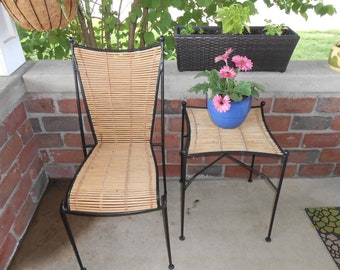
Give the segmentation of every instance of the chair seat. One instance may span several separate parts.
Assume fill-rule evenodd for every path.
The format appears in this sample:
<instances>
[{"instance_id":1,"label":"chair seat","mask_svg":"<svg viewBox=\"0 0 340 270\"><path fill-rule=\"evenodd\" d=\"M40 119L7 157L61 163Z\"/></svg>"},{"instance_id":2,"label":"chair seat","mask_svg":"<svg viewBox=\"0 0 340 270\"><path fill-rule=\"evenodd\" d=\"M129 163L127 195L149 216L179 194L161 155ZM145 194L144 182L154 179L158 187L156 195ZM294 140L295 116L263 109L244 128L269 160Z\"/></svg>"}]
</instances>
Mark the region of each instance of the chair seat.
<instances>
[{"instance_id":1,"label":"chair seat","mask_svg":"<svg viewBox=\"0 0 340 270\"><path fill-rule=\"evenodd\" d=\"M77 176L70 192L70 198L69 202L71 211L77 211L99 213L122 213L156 209L158 205L157 200L156 174L154 161L149 141L140 143L98 143L91 154L83 165Z\"/></svg>"}]
</instances>

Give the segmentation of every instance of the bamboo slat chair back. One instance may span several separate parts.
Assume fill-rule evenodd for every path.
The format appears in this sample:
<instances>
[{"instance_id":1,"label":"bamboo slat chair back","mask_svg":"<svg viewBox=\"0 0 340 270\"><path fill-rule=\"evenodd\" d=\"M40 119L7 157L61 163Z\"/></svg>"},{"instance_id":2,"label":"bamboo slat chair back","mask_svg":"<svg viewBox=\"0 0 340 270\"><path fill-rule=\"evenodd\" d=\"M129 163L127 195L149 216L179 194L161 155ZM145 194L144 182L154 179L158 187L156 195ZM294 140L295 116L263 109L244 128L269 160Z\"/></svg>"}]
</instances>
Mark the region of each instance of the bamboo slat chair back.
<instances>
[{"instance_id":1,"label":"bamboo slat chair back","mask_svg":"<svg viewBox=\"0 0 340 270\"><path fill-rule=\"evenodd\" d=\"M150 140L150 135L157 84L161 52L161 47L158 46L151 49L129 52L103 52L96 50L90 50L79 47L74 47L74 52L76 57L87 102L91 116L96 136L99 142L109 143L131 142L145 142Z\"/></svg>"},{"instance_id":2,"label":"bamboo slat chair back","mask_svg":"<svg viewBox=\"0 0 340 270\"><path fill-rule=\"evenodd\" d=\"M61 207L61 213L65 227L76 255L80 268L84 269L66 214L114 216L143 213L162 209L169 262L169 269L173 269L171 256L167 209L167 197L164 140L164 80L163 37L161 43L144 49L119 51L95 49L75 45L71 42L78 106L80 129L85 159L75 176ZM94 143L87 143L89 133L92 134ZM161 175L163 179L163 185L160 189L159 179Z\"/></svg>"}]
</instances>

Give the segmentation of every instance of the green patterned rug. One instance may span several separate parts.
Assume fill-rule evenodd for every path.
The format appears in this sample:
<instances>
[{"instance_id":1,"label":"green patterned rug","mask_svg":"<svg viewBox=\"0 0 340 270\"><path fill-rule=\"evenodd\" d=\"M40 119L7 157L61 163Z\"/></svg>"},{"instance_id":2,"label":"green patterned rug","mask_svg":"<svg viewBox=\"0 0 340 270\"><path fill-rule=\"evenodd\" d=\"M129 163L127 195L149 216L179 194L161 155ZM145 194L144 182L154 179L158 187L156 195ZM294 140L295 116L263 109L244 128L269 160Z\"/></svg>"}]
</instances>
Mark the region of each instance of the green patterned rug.
<instances>
[{"instance_id":1,"label":"green patterned rug","mask_svg":"<svg viewBox=\"0 0 340 270\"><path fill-rule=\"evenodd\" d=\"M305 208L306 212L325 245L330 254L334 260L340 270L340 207L319 207L317 208Z\"/></svg>"}]
</instances>

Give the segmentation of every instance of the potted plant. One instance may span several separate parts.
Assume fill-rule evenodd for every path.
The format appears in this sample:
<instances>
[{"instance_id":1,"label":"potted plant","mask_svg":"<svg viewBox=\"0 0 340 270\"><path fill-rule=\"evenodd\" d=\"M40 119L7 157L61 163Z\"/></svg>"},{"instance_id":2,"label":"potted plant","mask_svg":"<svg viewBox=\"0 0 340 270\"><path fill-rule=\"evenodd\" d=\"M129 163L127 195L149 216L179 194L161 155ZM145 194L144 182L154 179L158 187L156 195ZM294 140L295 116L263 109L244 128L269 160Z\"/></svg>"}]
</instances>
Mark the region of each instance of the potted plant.
<instances>
[{"instance_id":1,"label":"potted plant","mask_svg":"<svg viewBox=\"0 0 340 270\"><path fill-rule=\"evenodd\" d=\"M190 33L183 31L184 26L176 26L174 34L177 57L177 66L179 71L193 71L210 70L221 66L213 62L213 56L229 47L234 48L234 53L243 55L247 53L254 63L254 67L253 71L277 71L284 72L286 69L292 54L300 37L291 29L282 25L275 25L267 21L267 26L257 27L248 26L249 18L255 12L250 6L237 3L232 4L232 5L218 9L216 13L215 19L220 22L221 26L207 26L197 27Z\"/></svg>"},{"instance_id":2,"label":"potted plant","mask_svg":"<svg viewBox=\"0 0 340 270\"><path fill-rule=\"evenodd\" d=\"M340 42L333 45L330 51L329 57L328 59L329 67L334 71L340 72Z\"/></svg>"},{"instance_id":3,"label":"potted plant","mask_svg":"<svg viewBox=\"0 0 340 270\"><path fill-rule=\"evenodd\" d=\"M253 66L252 60L245 56L237 55L230 57L234 49L228 48L225 53L216 57L214 63L222 62L223 65L219 71L216 69L202 71L197 74L195 78L200 77L207 77L208 80L202 83L199 83L192 87L189 91L197 93L202 91L203 93L207 94L207 107L211 120L218 126L222 128L234 128L242 124L246 117L251 107L252 97L259 98L259 92L264 90L263 86L254 82L241 81L237 81L236 78L239 71L248 71L252 70Z\"/></svg>"},{"instance_id":4,"label":"potted plant","mask_svg":"<svg viewBox=\"0 0 340 270\"><path fill-rule=\"evenodd\" d=\"M28 30L47 31L58 28L66 26L69 22L73 20L77 13L78 4L76 0L37 0L32 3L32 1L22 0L0 0L7 11L12 18L22 27Z\"/></svg>"}]
</instances>

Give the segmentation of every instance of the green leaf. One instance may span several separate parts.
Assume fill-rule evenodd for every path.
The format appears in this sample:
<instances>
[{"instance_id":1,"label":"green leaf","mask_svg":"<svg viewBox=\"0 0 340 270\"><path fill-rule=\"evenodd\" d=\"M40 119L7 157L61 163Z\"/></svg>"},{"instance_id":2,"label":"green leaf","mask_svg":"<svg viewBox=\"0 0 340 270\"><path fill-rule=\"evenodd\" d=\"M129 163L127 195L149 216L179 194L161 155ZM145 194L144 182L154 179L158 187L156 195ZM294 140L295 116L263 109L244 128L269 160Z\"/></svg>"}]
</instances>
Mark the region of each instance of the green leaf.
<instances>
[{"instance_id":1,"label":"green leaf","mask_svg":"<svg viewBox=\"0 0 340 270\"><path fill-rule=\"evenodd\" d=\"M63 59L64 55L64 50L61 46L57 46L54 51L54 56L55 54L56 59Z\"/></svg>"},{"instance_id":2,"label":"green leaf","mask_svg":"<svg viewBox=\"0 0 340 270\"><path fill-rule=\"evenodd\" d=\"M152 0L151 5L152 8L156 9L160 7L161 5L161 0Z\"/></svg>"},{"instance_id":3,"label":"green leaf","mask_svg":"<svg viewBox=\"0 0 340 270\"><path fill-rule=\"evenodd\" d=\"M197 0L197 5L200 7L206 7L210 5L211 4L211 0Z\"/></svg>"},{"instance_id":4,"label":"green leaf","mask_svg":"<svg viewBox=\"0 0 340 270\"><path fill-rule=\"evenodd\" d=\"M147 44L150 44L148 45L155 43L155 38L153 33L151 32L145 32L144 34L144 38Z\"/></svg>"}]
</instances>

